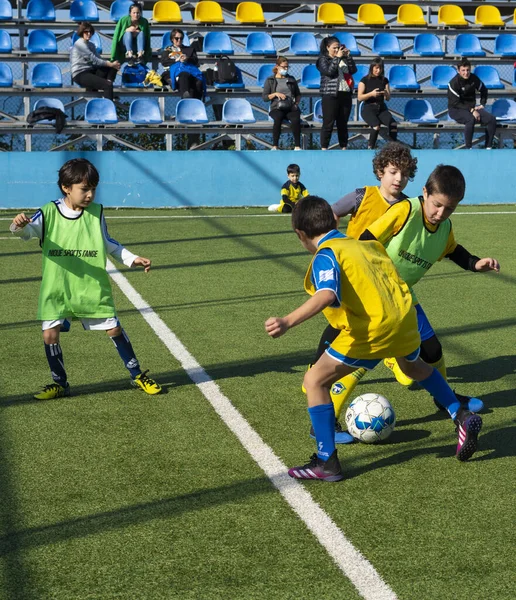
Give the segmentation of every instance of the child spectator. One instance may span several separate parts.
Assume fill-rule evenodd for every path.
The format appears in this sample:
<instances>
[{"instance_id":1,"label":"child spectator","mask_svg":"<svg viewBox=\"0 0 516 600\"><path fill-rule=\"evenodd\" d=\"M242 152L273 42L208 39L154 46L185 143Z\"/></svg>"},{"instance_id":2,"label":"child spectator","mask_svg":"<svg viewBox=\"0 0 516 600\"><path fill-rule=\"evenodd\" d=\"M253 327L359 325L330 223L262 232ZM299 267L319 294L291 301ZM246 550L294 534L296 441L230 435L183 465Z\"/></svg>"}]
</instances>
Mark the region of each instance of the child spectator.
<instances>
[{"instance_id":1,"label":"child spectator","mask_svg":"<svg viewBox=\"0 0 516 600\"><path fill-rule=\"evenodd\" d=\"M296 164L290 164L287 168L287 174L288 178L281 188L281 202L278 204L273 204L268 207L269 212L291 213L295 205L301 197L309 196L309 192L299 180L300 176L300 167Z\"/></svg>"},{"instance_id":2,"label":"child spectator","mask_svg":"<svg viewBox=\"0 0 516 600\"><path fill-rule=\"evenodd\" d=\"M42 326L45 351L54 382L33 397L42 401L70 395L70 390L59 340L61 328L70 325L65 321L71 317L80 318L85 330L105 330L113 342L131 376L132 384L149 394L158 394L162 388L141 370L131 344L116 315L110 282L106 269L106 253L128 266L142 266L147 273L152 265L150 260L133 254L109 236L103 214L103 206L94 202L99 176L97 169L86 159L74 159L64 163L59 172L58 184L64 196L60 199L47 203L30 218L21 212L14 218L10 228L13 233L25 240L35 237L39 238L42 250L42 279L38 307L38 318L42 320Z\"/></svg>"},{"instance_id":3,"label":"child spectator","mask_svg":"<svg viewBox=\"0 0 516 600\"><path fill-rule=\"evenodd\" d=\"M471 457L477 448L477 437L482 425L481 417L470 412L461 405L461 397L455 394L439 372L419 358L419 337L416 313L409 288L400 277L384 249L376 242L360 242L347 237L336 229L336 219L329 204L320 197L308 196L297 202L292 215L293 227L303 246L314 256L305 277L305 289L311 298L285 317L270 317L265 324L266 333L275 338L281 336L291 328L322 312L333 326L341 331L339 335L304 377L309 412L316 439L317 451L306 465L289 469L288 473L293 478L338 481L344 478L335 448L334 431L335 414L329 391L331 384L360 367L372 369L384 358L395 355L405 375L415 379L444 406L457 426L458 434L457 459L463 461Z\"/></svg>"}]
</instances>

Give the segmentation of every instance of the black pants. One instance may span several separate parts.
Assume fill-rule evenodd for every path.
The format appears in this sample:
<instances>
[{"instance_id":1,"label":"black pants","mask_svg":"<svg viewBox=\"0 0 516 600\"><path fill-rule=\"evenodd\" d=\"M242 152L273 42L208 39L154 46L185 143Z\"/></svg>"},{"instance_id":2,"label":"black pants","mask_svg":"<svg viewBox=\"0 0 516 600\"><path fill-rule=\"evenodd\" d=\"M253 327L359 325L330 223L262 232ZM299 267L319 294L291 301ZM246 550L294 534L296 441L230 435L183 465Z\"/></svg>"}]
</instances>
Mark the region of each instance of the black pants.
<instances>
[{"instance_id":1,"label":"black pants","mask_svg":"<svg viewBox=\"0 0 516 600\"><path fill-rule=\"evenodd\" d=\"M116 77L117 71L115 68L102 67L89 71L84 71L76 75L73 79L74 82L88 90L99 90L103 92L103 96L113 101L113 82Z\"/></svg>"},{"instance_id":2,"label":"black pants","mask_svg":"<svg viewBox=\"0 0 516 600\"><path fill-rule=\"evenodd\" d=\"M351 92L338 92L336 96L322 95L322 107L323 121L321 133L321 148L328 148L333 129L334 123L337 122L337 129L339 144L341 148L347 147L348 139L348 122L352 107L352 97Z\"/></svg>"},{"instance_id":3,"label":"black pants","mask_svg":"<svg viewBox=\"0 0 516 600\"><path fill-rule=\"evenodd\" d=\"M477 123L472 113L466 109L458 109L450 107L448 111L450 117L458 123L465 125L464 135L466 148L471 148L475 124ZM486 127L486 139L485 143L486 147L492 147L494 137L496 130L496 118L490 113L483 109L477 110L480 115L480 124L485 125Z\"/></svg>"},{"instance_id":4,"label":"black pants","mask_svg":"<svg viewBox=\"0 0 516 600\"><path fill-rule=\"evenodd\" d=\"M382 124L388 128L389 134L389 138L395 142L397 139L397 123L388 110L385 104L372 103L368 104L364 104L362 108L362 119L374 130L370 135L369 144L369 148L375 148L379 132L379 128Z\"/></svg>"},{"instance_id":5,"label":"black pants","mask_svg":"<svg viewBox=\"0 0 516 600\"><path fill-rule=\"evenodd\" d=\"M300 119L301 115L299 109L290 111L286 111L278 109L272 109L269 116L274 120L273 131L273 146L278 146L281 129L282 120L288 119L291 125L291 129L294 139L294 143L296 147L300 147L301 127Z\"/></svg>"}]
</instances>

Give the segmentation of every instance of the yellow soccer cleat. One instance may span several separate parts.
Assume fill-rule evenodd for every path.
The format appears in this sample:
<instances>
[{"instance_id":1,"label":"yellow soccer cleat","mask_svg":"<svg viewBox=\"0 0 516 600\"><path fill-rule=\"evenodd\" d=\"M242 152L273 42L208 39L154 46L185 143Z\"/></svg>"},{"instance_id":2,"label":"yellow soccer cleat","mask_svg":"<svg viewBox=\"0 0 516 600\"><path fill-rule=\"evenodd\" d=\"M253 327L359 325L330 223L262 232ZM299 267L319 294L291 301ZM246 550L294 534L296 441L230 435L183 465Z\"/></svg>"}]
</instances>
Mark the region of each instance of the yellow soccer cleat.
<instances>
[{"instance_id":1,"label":"yellow soccer cleat","mask_svg":"<svg viewBox=\"0 0 516 600\"><path fill-rule=\"evenodd\" d=\"M159 394L162 390L161 386L151 378L147 376L148 370L140 374L134 379L132 381L133 386L141 389L145 392L150 395L154 395Z\"/></svg>"},{"instance_id":2,"label":"yellow soccer cleat","mask_svg":"<svg viewBox=\"0 0 516 600\"><path fill-rule=\"evenodd\" d=\"M53 384L46 385L40 393L34 395L33 397L38 400L48 400L57 398L61 397L70 396L70 387L68 383L64 387L57 383L51 383Z\"/></svg>"},{"instance_id":3,"label":"yellow soccer cleat","mask_svg":"<svg viewBox=\"0 0 516 600\"><path fill-rule=\"evenodd\" d=\"M414 383L415 381L405 375L400 368L395 358L387 358L383 360L386 367L390 369L393 373L397 381L403 386L408 387Z\"/></svg>"}]
</instances>

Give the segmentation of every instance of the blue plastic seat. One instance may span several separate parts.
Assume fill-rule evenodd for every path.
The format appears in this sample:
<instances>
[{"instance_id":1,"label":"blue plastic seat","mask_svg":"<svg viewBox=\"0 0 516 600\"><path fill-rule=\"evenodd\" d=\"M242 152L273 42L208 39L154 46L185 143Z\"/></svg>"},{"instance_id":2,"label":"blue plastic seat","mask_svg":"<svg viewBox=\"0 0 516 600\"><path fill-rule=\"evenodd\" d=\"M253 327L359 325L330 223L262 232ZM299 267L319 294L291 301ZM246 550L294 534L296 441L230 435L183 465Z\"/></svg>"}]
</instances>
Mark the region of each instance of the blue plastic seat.
<instances>
[{"instance_id":1,"label":"blue plastic seat","mask_svg":"<svg viewBox=\"0 0 516 600\"><path fill-rule=\"evenodd\" d=\"M61 71L58 65L54 63L39 63L34 66L32 73L32 86L43 88L51 87L55 88L62 87L62 76Z\"/></svg>"},{"instance_id":2,"label":"blue plastic seat","mask_svg":"<svg viewBox=\"0 0 516 600\"><path fill-rule=\"evenodd\" d=\"M12 41L10 35L7 31L3 30L0 30L0 53L11 53L12 51Z\"/></svg>"},{"instance_id":3,"label":"blue plastic seat","mask_svg":"<svg viewBox=\"0 0 516 600\"><path fill-rule=\"evenodd\" d=\"M178 102L176 108L176 121L180 123L209 123L204 103L200 100L191 98L186 99L183 99Z\"/></svg>"},{"instance_id":4,"label":"blue plastic seat","mask_svg":"<svg viewBox=\"0 0 516 600\"><path fill-rule=\"evenodd\" d=\"M314 35L312 33L304 32L296 32L291 36L290 43L290 53L297 55L310 55L314 56L319 54L319 46Z\"/></svg>"},{"instance_id":5,"label":"blue plastic seat","mask_svg":"<svg viewBox=\"0 0 516 600\"><path fill-rule=\"evenodd\" d=\"M388 77L391 88L399 90L420 90L420 85L417 81L415 72L412 68L406 65L395 65L391 67Z\"/></svg>"},{"instance_id":6,"label":"blue plastic seat","mask_svg":"<svg viewBox=\"0 0 516 600\"><path fill-rule=\"evenodd\" d=\"M219 54L232 55L235 53L232 44L231 39L228 34L220 31L211 31L206 34L204 41L203 49L206 54L211 55Z\"/></svg>"},{"instance_id":7,"label":"blue plastic seat","mask_svg":"<svg viewBox=\"0 0 516 600\"><path fill-rule=\"evenodd\" d=\"M137 125L159 124L163 122L161 115L159 106L157 101L149 98L140 98L132 101L129 111L129 121Z\"/></svg>"},{"instance_id":8,"label":"blue plastic seat","mask_svg":"<svg viewBox=\"0 0 516 600\"><path fill-rule=\"evenodd\" d=\"M457 73L456 69L448 65L438 65L433 68L431 76L431 82L432 86L438 89L447 89L450 81Z\"/></svg>"},{"instance_id":9,"label":"blue plastic seat","mask_svg":"<svg viewBox=\"0 0 516 600\"><path fill-rule=\"evenodd\" d=\"M266 64L260 66L257 77L257 82L256 82L258 86L263 87L265 80L269 77L273 75L273 69L274 65L272 64Z\"/></svg>"},{"instance_id":10,"label":"blue plastic seat","mask_svg":"<svg viewBox=\"0 0 516 600\"><path fill-rule=\"evenodd\" d=\"M118 119L114 102L106 98L92 98L86 104L84 117L86 122L93 124L114 124L118 123Z\"/></svg>"},{"instance_id":11,"label":"blue plastic seat","mask_svg":"<svg viewBox=\"0 0 516 600\"><path fill-rule=\"evenodd\" d=\"M254 32L247 35L245 52L252 55L276 55L276 50L272 38L268 33L262 32Z\"/></svg>"},{"instance_id":12,"label":"blue plastic seat","mask_svg":"<svg viewBox=\"0 0 516 600\"><path fill-rule=\"evenodd\" d=\"M27 6L26 13L26 17L28 21L39 21L52 22L56 20L56 16L53 3L49 0L30 0Z\"/></svg>"},{"instance_id":13,"label":"blue plastic seat","mask_svg":"<svg viewBox=\"0 0 516 600\"><path fill-rule=\"evenodd\" d=\"M13 76L11 68L8 64L4 63L0 63L0 87L13 87Z\"/></svg>"},{"instance_id":14,"label":"blue plastic seat","mask_svg":"<svg viewBox=\"0 0 516 600\"><path fill-rule=\"evenodd\" d=\"M407 102L404 111L404 120L413 123L438 123L439 121L435 116L431 104L426 100L412 99Z\"/></svg>"},{"instance_id":15,"label":"blue plastic seat","mask_svg":"<svg viewBox=\"0 0 516 600\"><path fill-rule=\"evenodd\" d=\"M315 102L313 109L313 120L317 122L321 122L323 121L322 108L322 102L320 99Z\"/></svg>"},{"instance_id":16,"label":"blue plastic seat","mask_svg":"<svg viewBox=\"0 0 516 600\"><path fill-rule=\"evenodd\" d=\"M231 124L237 124L252 123L257 122L253 112L252 107L248 100L241 98L227 99L223 105L222 120Z\"/></svg>"},{"instance_id":17,"label":"blue plastic seat","mask_svg":"<svg viewBox=\"0 0 516 600\"><path fill-rule=\"evenodd\" d=\"M364 103L363 101L359 103L357 110L357 121L364 121L362 113Z\"/></svg>"},{"instance_id":18,"label":"blue plastic seat","mask_svg":"<svg viewBox=\"0 0 516 600\"><path fill-rule=\"evenodd\" d=\"M12 8L11 3L7 0L0 0L0 21L7 21L12 20Z\"/></svg>"},{"instance_id":19,"label":"blue plastic seat","mask_svg":"<svg viewBox=\"0 0 516 600\"><path fill-rule=\"evenodd\" d=\"M235 83L222 83L214 82L214 87L217 89L243 89L245 86L243 81L242 74L240 68L236 66L237 80Z\"/></svg>"},{"instance_id":20,"label":"blue plastic seat","mask_svg":"<svg viewBox=\"0 0 516 600\"><path fill-rule=\"evenodd\" d=\"M496 37L495 42L495 46L494 53L498 55L503 56L511 57L516 56L516 34L501 34Z\"/></svg>"},{"instance_id":21,"label":"blue plastic seat","mask_svg":"<svg viewBox=\"0 0 516 600\"><path fill-rule=\"evenodd\" d=\"M477 75L484 84L487 89L505 89L505 85L501 82L499 74L496 68L490 65L478 65L474 70L475 75Z\"/></svg>"},{"instance_id":22,"label":"blue plastic seat","mask_svg":"<svg viewBox=\"0 0 516 600\"><path fill-rule=\"evenodd\" d=\"M435 34L429 33L423 33L415 36L414 41L414 53L423 56L436 56L438 57L446 55L444 51L443 51L440 39Z\"/></svg>"},{"instance_id":23,"label":"blue plastic seat","mask_svg":"<svg viewBox=\"0 0 516 600\"><path fill-rule=\"evenodd\" d=\"M56 37L53 31L48 30L38 29L30 32L28 38L27 49L29 53L38 53L53 54L57 53L57 44Z\"/></svg>"},{"instance_id":24,"label":"blue plastic seat","mask_svg":"<svg viewBox=\"0 0 516 600\"><path fill-rule=\"evenodd\" d=\"M461 56L483 57L487 55L482 49L480 41L478 37L475 34L466 33L457 35L455 42L455 53Z\"/></svg>"},{"instance_id":25,"label":"blue plastic seat","mask_svg":"<svg viewBox=\"0 0 516 600\"><path fill-rule=\"evenodd\" d=\"M65 113L65 109L62 101L56 98L41 98L34 103L33 109L34 111L38 109L44 107L49 107L58 109ZM37 122L37 124L48 124L55 125L55 119L52 120L46 119Z\"/></svg>"},{"instance_id":26,"label":"blue plastic seat","mask_svg":"<svg viewBox=\"0 0 516 600\"><path fill-rule=\"evenodd\" d=\"M321 75L317 67L313 64L309 64L304 67L302 72L301 81L301 85L309 89L319 89L321 81Z\"/></svg>"},{"instance_id":27,"label":"blue plastic seat","mask_svg":"<svg viewBox=\"0 0 516 600\"><path fill-rule=\"evenodd\" d=\"M372 49L373 53L382 56L388 56L401 57L403 55L398 38L393 33L379 33L374 36Z\"/></svg>"},{"instance_id":28,"label":"blue plastic seat","mask_svg":"<svg viewBox=\"0 0 516 600\"><path fill-rule=\"evenodd\" d=\"M116 0L111 4L110 11L110 18L112 21L119 22L120 18L129 14L129 8L134 3L130 0Z\"/></svg>"},{"instance_id":29,"label":"blue plastic seat","mask_svg":"<svg viewBox=\"0 0 516 600\"><path fill-rule=\"evenodd\" d=\"M353 34L344 32L338 32L333 35L338 38L340 42L344 45L349 49L352 56L359 56L362 55L357 45L356 39Z\"/></svg>"},{"instance_id":30,"label":"blue plastic seat","mask_svg":"<svg viewBox=\"0 0 516 600\"><path fill-rule=\"evenodd\" d=\"M368 75L369 70L369 66L367 65L360 64L355 66L357 66L357 72L354 74L352 76L354 80L354 88L357 89L359 83L364 77Z\"/></svg>"},{"instance_id":31,"label":"blue plastic seat","mask_svg":"<svg viewBox=\"0 0 516 600\"><path fill-rule=\"evenodd\" d=\"M75 22L84 21L94 22L99 21L98 8L93 0L73 0L70 6L70 19Z\"/></svg>"},{"instance_id":32,"label":"blue plastic seat","mask_svg":"<svg viewBox=\"0 0 516 600\"><path fill-rule=\"evenodd\" d=\"M162 50L167 47L172 45L172 42L170 37L171 33L171 31L169 32L165 32L163 35L162 39L161 48ZM190 41L186 32L184 32L184 36L183 43L184 46L190 46Z\"/></svg>"},{"instance_id":33,"label":"blue plastic seat","mask_svg":"<svg viewBox=\"0 0 516 600\"><path fill-rule=\"evenodd\" d=\"M91 36L89 41L94 44L96 48L98 53L102 53L102 44L101 39L98 33L96 32ZM79 39L77 32L74 32L71 39L72 45Z\"/></svg>"},{"instance_id":34,"label":"blue plastic seat","mask_svg":"<svg viewBox=\"0 0 516 600\"><path fill-rule=\"evenodd\" d=\"M516 102L511 99L507 99L499 99L494 102L491 108L491 113L495 116L497 120L507 122L516 122Z\"/></svg>"}]
</instances>

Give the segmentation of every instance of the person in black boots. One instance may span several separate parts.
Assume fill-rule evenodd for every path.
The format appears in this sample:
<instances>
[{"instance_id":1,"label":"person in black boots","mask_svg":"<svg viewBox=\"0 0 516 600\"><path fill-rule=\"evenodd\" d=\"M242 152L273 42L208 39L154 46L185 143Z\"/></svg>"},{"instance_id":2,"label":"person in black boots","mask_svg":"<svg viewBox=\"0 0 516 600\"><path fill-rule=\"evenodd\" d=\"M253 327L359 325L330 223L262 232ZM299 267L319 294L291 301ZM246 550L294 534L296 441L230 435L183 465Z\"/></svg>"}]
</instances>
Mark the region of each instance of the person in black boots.
<instances>
[{"instance_id":1,"label":"person in black boots","mask_svg":"<svg viewBox=\"0 0 516 600\"><path fill-rule=\"evenodd\" d=\"M179 29L174 29L170 35L171 44L162 50L160 61L165 70L161 77L164 84L178 90L179 94L182 98L191 98L203 99L204 91L203 89L204 85L202 73L198 70L199 62L196 51L193 47L184 45L184 32ZM170 69L178 62L182 64L183 68L177 70L176 81L171 83Z\"/></svg>"}]
</instances>

